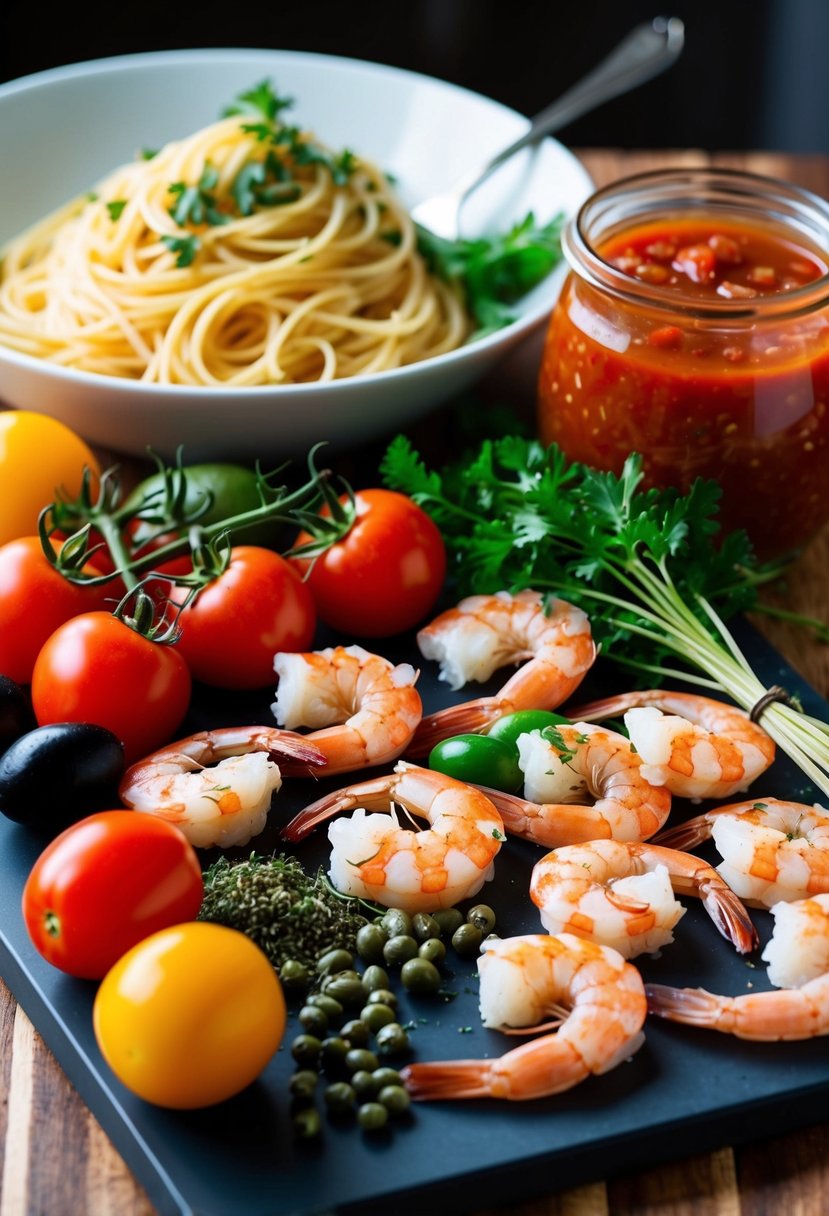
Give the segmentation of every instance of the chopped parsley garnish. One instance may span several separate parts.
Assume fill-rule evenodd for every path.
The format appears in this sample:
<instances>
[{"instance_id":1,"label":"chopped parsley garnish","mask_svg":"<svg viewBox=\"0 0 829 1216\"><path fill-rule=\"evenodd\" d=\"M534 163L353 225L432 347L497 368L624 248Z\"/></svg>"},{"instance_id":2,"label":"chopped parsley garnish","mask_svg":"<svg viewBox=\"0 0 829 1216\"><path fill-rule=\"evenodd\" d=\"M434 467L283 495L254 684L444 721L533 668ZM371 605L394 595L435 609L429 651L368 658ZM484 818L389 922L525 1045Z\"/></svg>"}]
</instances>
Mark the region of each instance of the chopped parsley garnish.
<instances>
[{"instance_id":1,"label":"chopped parsley garnish","mask_svg":"<svg viewBox=\"0 0 829 1216\"><path fill-rule=\"evenodd\" d=\"M197 185L191 186L183 182L177 182L170 185L169 192L176 197L176 202L167 210L178 225L183 227L190 223L197 225L205 224L218 225L228 223L231 217L218 211L215 196L212 192L218 183L219 173L209 161L205 164Z\"/></svg>"},{"instance_id":2,"label":"chopped parsley garnish","mask_svg":"<svg viewBox=\"0 0 829 1216\"><path fill-rule=\"evenodd\" d=\"M280 96L274 92L271 81L267 78L251 89L238 95L222 112L222 117L229 117L237 115L249 116L258 121L264 119L266 123L272 124L282 111L291 108L294 103L292 98Z\"/></svg>"},{"instance_id":3,"label":"chopped parsley garnish","mask_svg":"<svg viewBox=\"0 0 829 1216\"><path fill-rule=\"evenodd\" d=\"M105 205L111 220L114 222L118 220L127 204L127 200L120 199L107 202Z\"/></svg>"},{"instance_id":4,"label":"chopped parsley garnish","mask_svg":"<svg viewBox=\"0 0 829 1216\"><path fill-rule=\"evenodd\" d=\"M191 265L200 247L199 238L195 235L180 237L164 235L160 238L170 251L177 255L175 264L179 268L184 268Z\"/></svg>"}]
</instances>

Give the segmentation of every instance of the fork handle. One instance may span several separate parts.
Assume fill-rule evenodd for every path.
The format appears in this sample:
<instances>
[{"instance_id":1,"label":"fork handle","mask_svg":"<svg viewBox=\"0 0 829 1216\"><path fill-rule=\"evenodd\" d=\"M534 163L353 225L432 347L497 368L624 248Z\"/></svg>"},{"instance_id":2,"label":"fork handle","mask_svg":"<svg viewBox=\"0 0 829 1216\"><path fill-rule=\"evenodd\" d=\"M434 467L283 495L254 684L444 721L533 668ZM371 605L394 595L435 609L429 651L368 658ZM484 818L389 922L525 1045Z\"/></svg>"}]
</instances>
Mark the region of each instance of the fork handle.
<instances>
[{"instance_id":1,"label":"fork handle","mask_svg":"<svg viewBox=\"0 0 829 1216\"><path fill-rule=\"evenodd\" d=\"M456 188L459 199L463 199L497 168L521 149L571 122L586 112L656 76L675 62L682 49L684 41L684 27L681 19L657 17L653 22L640 24L603 60L583 78L535 117L524 135L483 164L463 175Z\"/></svg>"}]
</instances>

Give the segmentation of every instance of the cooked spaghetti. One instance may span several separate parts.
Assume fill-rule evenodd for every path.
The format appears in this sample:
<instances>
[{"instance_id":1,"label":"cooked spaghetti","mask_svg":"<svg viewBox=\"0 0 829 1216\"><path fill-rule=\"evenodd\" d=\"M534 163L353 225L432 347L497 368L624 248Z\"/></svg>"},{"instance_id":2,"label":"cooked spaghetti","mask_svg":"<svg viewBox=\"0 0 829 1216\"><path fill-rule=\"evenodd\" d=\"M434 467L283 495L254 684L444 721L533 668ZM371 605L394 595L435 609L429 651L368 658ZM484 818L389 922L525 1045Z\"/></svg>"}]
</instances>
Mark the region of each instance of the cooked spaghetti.
<instances>
[{"instance_id":1,"label":"cooked spaghetti","mask_svg":"<svg viewBox=\"0 0 829 1216\"><path fill-rule=\"evenodd\" d=\"M282 125L279 114L286 104L261 84L231 116L114 172L95 190L41 221L6 247L0 282L0 344L78 370L163 384L247 386L325 381L386 370L435 356L460 346L472 328L459 292L431 274L417 250L415 226L380 170L348 152L333 154L299 129Z\"/></svg>"}]
</instances>

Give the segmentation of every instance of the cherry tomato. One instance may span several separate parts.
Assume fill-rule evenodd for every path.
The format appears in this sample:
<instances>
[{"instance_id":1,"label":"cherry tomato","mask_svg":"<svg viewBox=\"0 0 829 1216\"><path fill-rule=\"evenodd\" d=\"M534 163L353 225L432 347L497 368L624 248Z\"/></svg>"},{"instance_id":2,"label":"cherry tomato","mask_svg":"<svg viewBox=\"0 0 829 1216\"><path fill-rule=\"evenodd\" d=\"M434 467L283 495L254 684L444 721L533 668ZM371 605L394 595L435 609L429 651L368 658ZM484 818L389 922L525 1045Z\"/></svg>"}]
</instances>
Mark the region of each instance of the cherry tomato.
<instances>
[{"instance_id":1,"label":"cherry tomato","mask_svg":"<svg viewBox=\"0 0 829 1216\"><path fill-rule=\"evenodd\" d=\"M367 489L356 494L357 519L346 536L314 561L308 581L321 619L334 628L354 637L384 637L405 631L422 621L434 606L442 586L446 568L446 552L440 532L428 515L405 495L382 489ZM297 545L309 542L307 532L297 537ZM311 561L295 559L307 571Z\"/></svg>"},{"instance_id":2,"label":"cherry tomato","mask_svg":"<svg viewBox=\"0 0 829 1216\"><path fill-rule=\"evenodd\" d=\"M75 616L104 608L112 591L106 586L83 586L71 583L56 571L45 556L38 536L26 536L0 546L0 672L23 684L30 683L36 658L45 641L60 625ZM92 577L100 573L87 564L82 571Z\"/></svg>"},{"instance_id":3,"label":"cherry tomato","mask_svg":"<svg viewBox=\"0 0 829 1216\"><path fill-rule=\"evenodd\" d=\"M309 649L314 633L316 618L312 594L292 565L273 551L249 546L233 547L228 569L200 592L196 600L182 612L179 621L182 633L177 646L195 678L213 686L231 689L254 689L264 687L274 682L273 658L278 651L300 651ZM176 602L182 602L186 589L174 588L169 595Z\"/></svg>"},{"instance_id":4,"label":"cherry tomato","mask_svg":"<svg viewBox=\"0 0 829 1216\"><path fill-rule=\"evenodd\" d=\"M105 727L123 741L126 760L129 764L149 753L171 737L185 715L189 701L191 682L187 665L174 646L151 642L108 613L94 612L72 618L53 633L39 653L32 676L32 702L39 725L60 722L89 722Z\"/></svg>"},{"instance_id":5,"label":"cherry tomato","mask_svg":"<svg viewBox=\"0 0 829 1216\"><path fill-rule=\"evenodd\" d=\"M520 735L536 731L541 731L550 726L557 727L563 724L570 724L570 719L554 712L539 710L521 710L504 716L496 720L487 732L487 738L504 742L517 751L517 740Z\"/></svg>"},{"instance_id":6,"label":"cherry tomato","mask_svg":"<svg viewBox=\"0 0 829 1216\"><path fill-rule=\"evenodd\" d=\"M439 742L431 751L428 762L429 768L439 771L464 782L477 784L512 793L520 789L523 783L523 775L518 763L517 749L506 743L487 736L472 734L461 734Z\"/></svg>"},{"instance_id":7,"label":"cherry tomato","mask_svg":"<svg viewBox=\"0 0 829 1216\"><path fill-rule=\"evenodd\" d=\"M0 412L0 483L2 490L0 497L0 544L36 532L39 513L49 503L54 501L58 487L71 497L76 497L80 490L83 470L86 465L98 476L100 470L97 460L84 441L60 421L45 415L28 411L11 410Z\"/></svg>"},{"instance_id":8,"label":"cherry tomato","mask_svg":"<svg viewBox=\"0 0 829 1216\"><path fill-rule=\"evenodd\" d=\"M124 956L104 978L93 1005L94 1032L104 1057L121 1082L146 1101L173 1109L193 1109L223 1101L244 1089L261 1073L283 1039L286 1011L280 983L264 953L247 937L235 930L205 921L168 928L146 939Z\"/></svg>"},{"instance_id":9,"label":"cherry tomato","mask_svg":"<svg viewBox=\"0 0 829 1216\"><path fill-rule=\"evenodd\" d=\"M78 978L99 979L132 947L156 931L197 916L203 895L202 873L195 851L178 828L152 815L115 809L94 814L71 826L52 841L37 859L24 888L22 904L24 920L33 943L48 962Z\"/></svg>"}]
</instances>

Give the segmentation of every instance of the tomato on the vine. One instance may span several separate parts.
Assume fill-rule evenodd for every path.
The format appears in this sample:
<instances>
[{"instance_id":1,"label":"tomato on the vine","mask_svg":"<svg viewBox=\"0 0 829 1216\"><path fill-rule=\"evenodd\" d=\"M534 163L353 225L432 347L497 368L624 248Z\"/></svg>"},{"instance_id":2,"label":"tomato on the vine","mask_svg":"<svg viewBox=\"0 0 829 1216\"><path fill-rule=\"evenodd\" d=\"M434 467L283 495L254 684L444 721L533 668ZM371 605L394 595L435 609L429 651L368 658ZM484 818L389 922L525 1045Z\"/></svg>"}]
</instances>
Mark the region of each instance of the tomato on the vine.
<instances>
[{"instance_id":1,"label":"tomato on the vine","mask_svg":"<svg viewBox=\"0 0 829 1216\"><path fill-rule=\"evenodd\" d=\"M71 583L55 569L44 555L39 536L25 536L0 546L0 671L18 683L29 684L38 653L51 634L66 621L80 614L103 609L112 591L104 585L87 586ZM100 572L85 564L82 572L92 578Z\"/></svg>"},{"instance_id":2,"label":"tomato on the vine","mask_svg":"<svg viewBox=\"0 0 829 1216\"><path fill-rule=\"evenodd\" d=\"M446 553L441 534L429 516L407 496L382 489L366 489L356 493L356 519L346 536L316 559L293 558L304 571L312 567L308 580L321 620L345 634L357 637L384 637L402 632L420 623L433 608L442 587L446 569ZM312 537L301 532L295 545L307 544Z\"/></svg>"},{"instance_id":3,"label":"tomato on the vine","mask_svg":"<svg viewBox=\"0 0 829 1216\"><path fill-rule=\"evenodd\" d=\"M121 809L92 814L62 832L38 857L26 883L22 902L23 916L33 944L49 963L78 978L99 979L130 949L153 932L197 917L203 894L202 872L195 850L176 827L151 815Z\"/></svg>"},{"instance_id":4,"label":"tomato on the vine","mask_svg":"<svg viewBox=\"0 0 829 1216\"><path fill-rule=\"evenodd\" d=\"M273 658L278 651L303 651L311 647L316 621L313 598L308 588L292 565L273 551L250 546L232 548L229 566L220 576L201 590L194 602L183 610L179 618L181 633L177 647L196 679L213 686L231 689L255 689L265 687L274 681ZM172 588L170 598L175 602L182 602L187 593L186 588Z\"/></svg>"},{"instance_id":5,"label":"tomato on the vine","mask_svg":"<svg viewBox=\"0 0 829 1216\"><path fill-rule=\"evenodd\" d=\"M70 619L53 633L38 654L32 677L32 702L39 725L60 722L90 722L107 728L123 742L128 764L148 754L170 738L183 719L189 703L191 681L187 666L176 647L146 639L118 618L104 612L92 612Z\"/></svg>"},{"instance_id":6,"label":"tomato on the vine","mask_svg":"<svg viewBox=\"0 0 829 1216\"><path fill-rule=\"evenodd\" d=\"M2 488L0 499L0 544L36 533L38 516L43 508L55 499L58 488L72 499L79 494L84 466L89 467L97 476L100 471L98 463L86 443L63 423L49 416L30 411L9 410L0 412L0 484Z\"/></svg>"},{"instance_id":7,"label":"tomato on the vine","mask_svg":"<svg viewBox=\"0 0 829 1216\"><path fill-rule=\"evenodd\" d=\"M208 921L167 928L146 939L119 960L103 980L96 997L93 1012L94 1032L103 1056L121 1082L144 1100L173 1109L194 1109L223 1101L244 1089L261 1073L281 1042L286 1024L286 1007L280 983L266 955L243 933Z\"/></svg>"}]
</instances>

